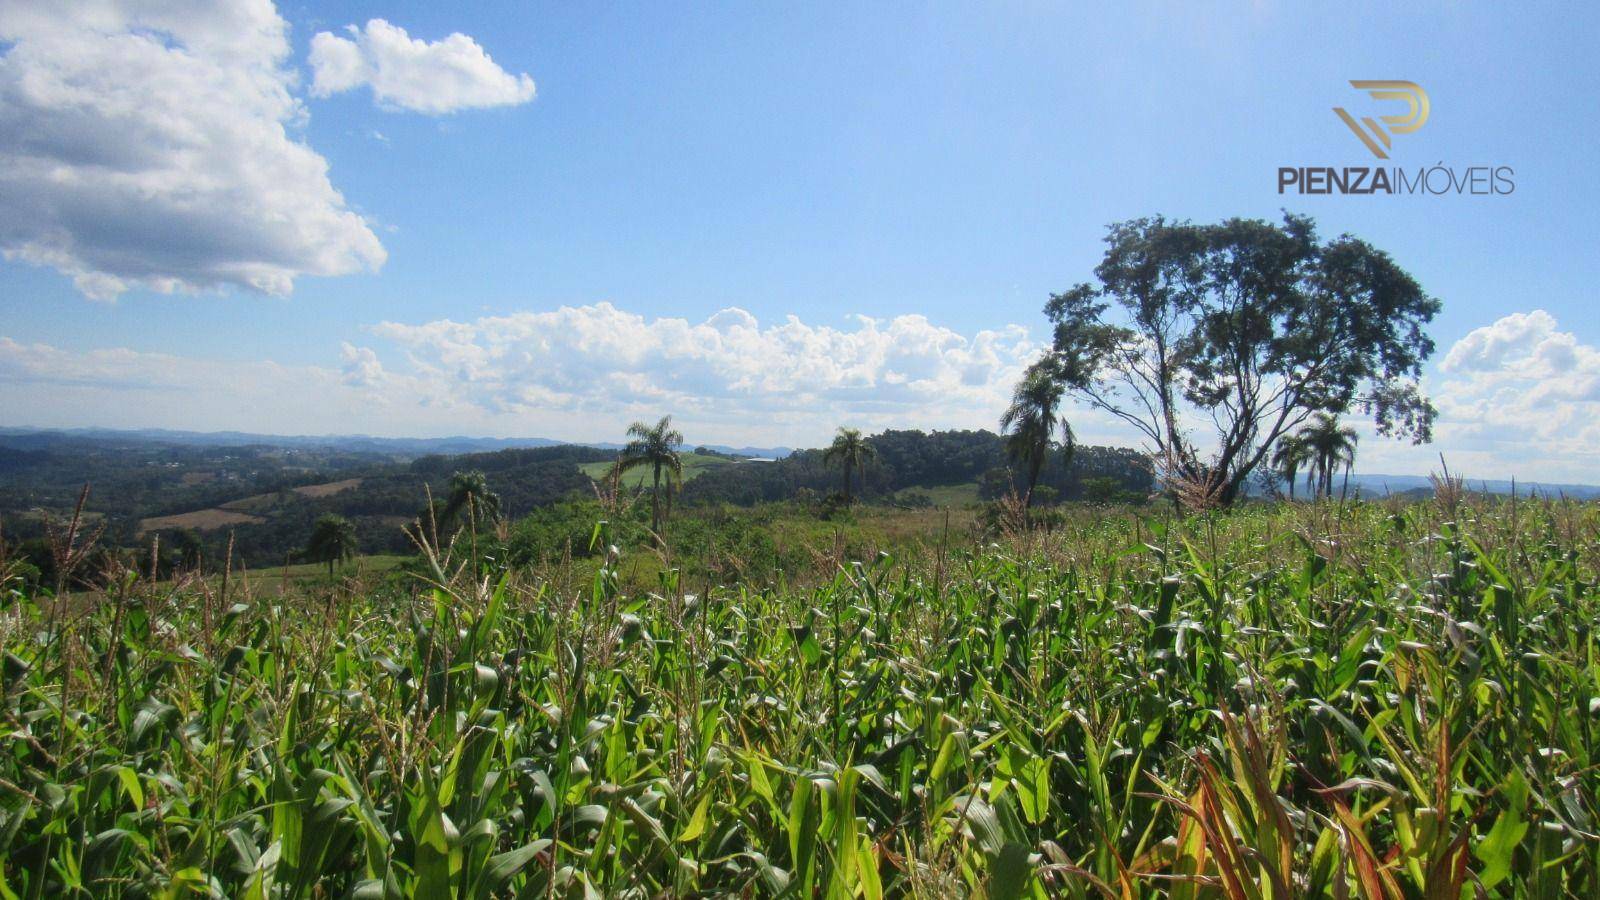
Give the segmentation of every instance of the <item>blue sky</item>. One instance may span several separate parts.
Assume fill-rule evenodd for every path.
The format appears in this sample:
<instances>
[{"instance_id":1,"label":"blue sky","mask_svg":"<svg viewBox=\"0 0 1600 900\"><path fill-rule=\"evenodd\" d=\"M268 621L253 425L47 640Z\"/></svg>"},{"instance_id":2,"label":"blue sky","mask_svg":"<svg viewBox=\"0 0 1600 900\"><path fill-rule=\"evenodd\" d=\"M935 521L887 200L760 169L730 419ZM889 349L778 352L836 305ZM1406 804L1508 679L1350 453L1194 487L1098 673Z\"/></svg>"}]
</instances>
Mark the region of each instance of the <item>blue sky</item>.
<instances>
[{"instance_id":1,"label":"blue sky","mask_svg":"<svg viewBox=\"0 0 1600 900\"><path fill-rule=\"evenodd\" d=\"M643 414L675 411L697 441L816 444L837 424L992 427L1010 377L1047 336L1041 308L1048 294L1090 276L1106 223L1153 213L1198 220L1308 212L1328 236L1349 230L1388 251L1444 303L1428 383L1443 412L1438 446L1420 451L1368 442L1361 469L1423 472L1441 448L1490 474L1580 480L1593 465L1587 428L1600 400L1600 327L1591 311L1600 258L1587 247L1593 229L1597 14L1590 8L1403 5L1154 4L1120 11L1042 3L891 5L279 4L229 0L239 20L163 19L131 1L96 19L48 10L0 13L0 122L43 133L99 127L118 146L147 139L168 154L199 126L217 129L179 169L158 160L135 189L46 224L0 228L0 417L13 424L232 428L293 433L490 434L609 440ZM1412 80L1426 87L1433 109L1423 130L1395 137L1394 166L1512 166L1517 188L1511 196L1278 196L1277 166L1371 164L1330 107L1377 108L1347 82L1361 78ZM269 103L152 103L150 134L128 125L129 110L76 93L22 94L41 71L82 92L103 88L84 73L131 65L110 39L150 33L221 68L259 60L250 77L284 95ZM0 144L0 215L45 220L65 205L29 164L84 165L72 145ZM264 140L287 161L269 177L226 161ZM213 48L246 20L260 39ZM1115 441L1115 428L1084 413L1089 432ZM449 59L428 46L463 34Z\"/></svg>"}]
</instances>

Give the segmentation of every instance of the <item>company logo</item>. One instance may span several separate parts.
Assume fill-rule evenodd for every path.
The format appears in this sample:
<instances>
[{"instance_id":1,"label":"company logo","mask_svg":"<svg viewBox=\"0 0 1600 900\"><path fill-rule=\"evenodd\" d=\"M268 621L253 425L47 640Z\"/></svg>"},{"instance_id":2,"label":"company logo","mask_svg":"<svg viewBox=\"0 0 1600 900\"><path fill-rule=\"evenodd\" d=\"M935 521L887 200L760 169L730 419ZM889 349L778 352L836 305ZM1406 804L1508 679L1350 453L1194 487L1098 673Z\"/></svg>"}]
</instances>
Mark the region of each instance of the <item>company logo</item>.
<instances>
[{"instance_id":1,"label":"company logo","mask_svg":"<svg viewBox=\"0 0 1600 900\"><path fill-rule=\"evenodd\" d=\"M1516 171L1509 165L1447 165L1443 160L1431 166L1388 166L1316 165L1280 166L1277 170L1277 192L1307 195L1508 195L1514 193ZM1348 84L1384 105L1373 111L1390 110L1377 115L1355 116L1341 106L1332 110L1377 160L1389 160L1395 141L1393 136L1417 132L1430 120L1430 97L1416 82L1401 80L1352 80ZM1404 113L1398 111L1397 102L1407 104Z\"/></svg>"},{"instance_id":2,"label":"company logo","mask_svg":"<svg viewBox=\"0 0 1600 900\"><path fill-rule=\"evenodd\" d=\"M1341 106L1332 109L1345 124L1378 159L1389 159L1387 151L1392 147L1390 132L1399 134L1416 132L1427 122L1430 110L1429 98L1426 92L1414 82L1395 80L1351 80L1351 87L1368 92L1373 99L1383 101L1403 101L1409 104L1409 111L1404 115L1392 114L1380 116L1382 122L1388 126L1388 132L1371 117L1363 117L1359 122Z\"/></svg>"}]
</instances>

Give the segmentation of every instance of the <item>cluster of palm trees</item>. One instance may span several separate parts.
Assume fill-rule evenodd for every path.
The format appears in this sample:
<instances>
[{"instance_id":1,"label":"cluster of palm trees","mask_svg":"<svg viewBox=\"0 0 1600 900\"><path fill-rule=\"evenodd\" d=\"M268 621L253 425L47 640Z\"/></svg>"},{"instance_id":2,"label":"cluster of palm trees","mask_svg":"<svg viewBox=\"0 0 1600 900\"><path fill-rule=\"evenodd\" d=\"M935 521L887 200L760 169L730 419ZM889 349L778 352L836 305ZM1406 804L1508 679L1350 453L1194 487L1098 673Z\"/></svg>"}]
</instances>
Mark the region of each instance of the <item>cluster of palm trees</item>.
<instances>
[{"instance_id":1,"label":"cluster of palm trees","mask_svg":"<svg viewBox=\"0 0 1600 900\"><path fill-rule=\"evenodd\" d=\"M1335 473L1342 468L1346 489L1357 449L1358 435L1354 428L1341 424L1337 416L1318 412L1307 425L1279 441L1272 458L1272 466L1288 483L1290 500L1294 499L1296 484L1302 471L1308 473L1313 496L1332 497Z\"/></svg>"},{"instance_id":2,"label":"cluster of palm trees","mask_svg":"<svg viewBox=\"0 0 1600 900\"><path fill-rule=\"evenodd\" d=\"M1044 463L1057 445L1054 436L1058 426L1068 461L1076 444L1070 424L1057 414L1064 394L1059 382L1040 366L1035 366L1018 386L1012 404L1000 421L1002 430L1009 433L1007 448L1014 461L1023 466L1028 478L1027 496L1031 497ZM612 477L618 479L629 470L643 465L651 468L652 530L659 534L663 515L662 499L666 499L666 513L670 513L671 490L682 483L682 463L677 451L683 442L683 435L671 426L671 416L664 416L654 425L637 421L628 430L630 441L619 455ZM823 452L824 463L839 465L843 480L842 498L848 503L854 500L856 479L865 484L867 466L878 453L859 428L840 426L831 444Z\"/></svg>"},{"instance_id":3,"label":"cluster of palm trees","mask_svg":"<svg viewBox=\"0 0 1600 900\"><path fill-rule=\"evenodd\" d=\"M1023 506L1029 508L1044 465L1058 446L1069 464L1076 444L1072 426L1059 412L1065 390L1042 361L1027 369L1000 421L1008 455L1026 477ZM1273 468L1288 482L1291 500L1301 473L1306 471L1314 494L1331 498L1336 474L1342 468L1347 486L1358 440L1357 433L1334 416L1318 412L1307 425L1279 442L1272 459ZM651 530L659 538L663 521L671 512L671 492L683 482L683 466L679 451L684 439L668 415L654 423L636 422L628 429L629 440L620 453L611 475L616 480L635 468L647 467L651 474ZM484 528L500 521L501 503L481 471L454 472L444 502L434 508L434 526L441 529ZM327 563L331 577L335 566L357 555L357 536L352 522L331 512L317 519L304 554L308 560ZM877 451L859 429L840 426L823 459L842 468L844 501L853 501L854 475L865 481L866 467Z\"/></svg>"},{"instance_id":4,"label":"cluster of palm trees","mask_svg":"<svg viewBox=\"0 0 1600 900\"><path fill-rule=\"evenodd\" d=\"M632 469L646 466L651 476L651 529L659 536L664 519L670 516L672 492L683 483L683 467L679 449L685 441L681 432L674 428L670 415L663 417L653 425L643 421L635 422L628 430L629 441L623 448L610 475L616 481ZM866 466L876 455L876 451L859 429L840 426L832 443L824 452L825 462L840 465L843 476L843 496L847 502L853 499L853 474L865 480Z\"/></svg>"},{"instance_id":5,"label":"cluster of palm trees","mask_svg":"<svg viewBox=\"0 0 1600 900\"><path fill-rule=\"evenodd\" d=\"M672 490L682 486L683 468L679 450L684 440L682 434L672 426L670 414L652 425L646 422L635 422L628 430L629 441L620 453L611 477L617 479L634 468L647 467L651 474L651 529L659 536L663 520L670 515ZM865 481L866 464L876 456L876 451L858 429L840 426L832 443L824 452L824 461L840 465L843 475L843 496L847 502L853 499L853 473Z\"/></svg>"}]
</instances>

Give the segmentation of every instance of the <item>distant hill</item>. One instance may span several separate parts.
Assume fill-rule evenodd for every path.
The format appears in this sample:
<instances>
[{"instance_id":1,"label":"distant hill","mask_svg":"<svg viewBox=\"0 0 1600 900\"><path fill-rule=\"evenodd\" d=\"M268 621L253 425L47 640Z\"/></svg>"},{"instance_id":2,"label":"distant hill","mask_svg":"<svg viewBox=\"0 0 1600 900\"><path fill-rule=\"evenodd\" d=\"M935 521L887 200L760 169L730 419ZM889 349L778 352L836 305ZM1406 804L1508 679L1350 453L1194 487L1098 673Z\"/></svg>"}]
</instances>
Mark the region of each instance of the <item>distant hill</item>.
<instances>
[{"instance_id":1,"label":"distant hill","mask_svg":"<svg viewBox=\"0 0 1600 900\"><path fill-rule=\"evenodd\" d=\"M1432 495L1433 484L1427 476L1352 473L1350 477L1350 493L1369 498L1392 495L1417 494ZM1517 496L1568 497L1574 499L1589 499L1600 498L1600 486L1583 484L1530 481L1516 480L1514 484ZM1513 481L1506 479L1482 479L1464 476L1464 485L1468 490L1507 495L1512 493ZM1297 493L1309 493L1309 482L1297 484ZM1342 484L1341 477L1335 484L1336 493Z\"/></svg>"},{"instance_id":2,"label":"distant hill","mask_svg":"<svg viewBox=\"0 0 1600 900\"><path fill-rule=\"evenodd\" d=\"M887 430L865 439L874 452L850 487L855 495L869 499L894 498L900 503L915 499L936 503L957 498L994 499L1018 488L1001 436L986 430ZM803 494L824 495L843 490L842 470L819 449L800 450L772 463L710 467L683 488L684 503L729 503L742 505L790 499ZM1074 499L1099 496L1144 497L1151 489L1150 468L1142 455L1126 448L1079 446L1068 466L1057 450L1040 470L1039 488L1048 488L1057 499Z\"/></svg>"},{"instance_id":3,"label":"distant hill","mask_svg":"<svg viewBox=\"0 0 1600 900\"><path fill-rule=\"evenodd\" d=\"M0 534L9 544L32 543L30 552L42 553L45 521L69 518L86 484L91 487L85 510L106 528L99 543L132 554L147 553L158 533L164 546L197 545L212 559L225 552L231 539L240 559L278 564L298 554L318 515L334 512L352 520L363 552L404 553L412 548L400 526L427 515L427 503L447 495L453 472L481 470L508 518L519 519L565 501L594 501L596 486L616 457L618 444L600 447L534 438L389 438L99 429L40 430L0 427ZM866 438L875 453L851 479L850 490L858 499L907 506L961 506L1004 497L1022 489L1000 436L987 430L889 430ZM675 501L686 508L801 500L821 502L844 489L842 470L819 449L690 446L684 448L685 485ZM1147 457L1129 448L1079 446L1069 462L1057 450L1040 471L1036 497L1051 500L1144 500L1154 488ZM1369 499L1389 495L1427 496L1433 488L1426 477L1361 473L1350 478L1351 490ZM1517 493L1600 499L1597 486L1517 481ZM1508 494L1511 481L1467 479L1468 488ZM628 474L630 490L647 483L649 473L641 467Z\"/></svg>"},{"instance_id":4,"label":"distant hill","mask_svg":"<svg viewBox=\"0 0 1600 900\"><path fill-rule=\"evenodd\" d=\"M109 429L99 428L43 429L0 427L0 445L19 450L39 450L91 441L107 444L132 442L157 443L194 447L278 447L296 449L312 448L350 453L367 453L402 458L412 458L425 455L458 455L516 449L571 445L613 450L621 448L621 443L581 443L538 437L516 438L495 438L460 436L433 438L390 438L361 435L279 435L230 431L206 432L160 429ZM718 452L747 457L780 458L794 452L790 447L737 447L713 444L704 446Z\"/></svg>"}]
</instances>

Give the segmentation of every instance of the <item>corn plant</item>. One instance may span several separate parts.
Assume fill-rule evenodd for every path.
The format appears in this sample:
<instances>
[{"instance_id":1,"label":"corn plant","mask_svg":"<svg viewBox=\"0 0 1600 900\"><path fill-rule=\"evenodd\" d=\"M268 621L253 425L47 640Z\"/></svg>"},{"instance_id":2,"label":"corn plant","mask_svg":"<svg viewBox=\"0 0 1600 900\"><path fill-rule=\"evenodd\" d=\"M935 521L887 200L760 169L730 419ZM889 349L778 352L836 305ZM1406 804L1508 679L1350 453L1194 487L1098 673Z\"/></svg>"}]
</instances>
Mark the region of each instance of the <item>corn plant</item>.
<instances>
[{"instance_id":1,"label":"corn plant","mask_svg":"<svg viewBox=\"0 0 1600 900\"><path fill-rule=\"evenodd\" d=\"M1467 500L1443 504L1308 504L1195 515L1084 512L1049 533L942 552L936 565L881 556L835 565L812 587L691 586L669 565L652 591L624 592L620 554L602 524L593 536L603 562L578 589L471 554L465 561L423 542L424 577L404 588L331 583L259 599L247 579L158 584L124 572L91 595L1 586L0 897L46 897L928 897L1419 898L1600 896L1595 750L1600 681L1594 632L1600 509L1566 504Z\"/></svg>"}]
</instances>

